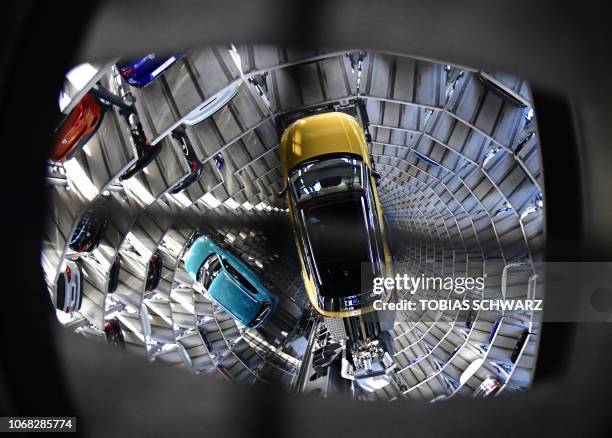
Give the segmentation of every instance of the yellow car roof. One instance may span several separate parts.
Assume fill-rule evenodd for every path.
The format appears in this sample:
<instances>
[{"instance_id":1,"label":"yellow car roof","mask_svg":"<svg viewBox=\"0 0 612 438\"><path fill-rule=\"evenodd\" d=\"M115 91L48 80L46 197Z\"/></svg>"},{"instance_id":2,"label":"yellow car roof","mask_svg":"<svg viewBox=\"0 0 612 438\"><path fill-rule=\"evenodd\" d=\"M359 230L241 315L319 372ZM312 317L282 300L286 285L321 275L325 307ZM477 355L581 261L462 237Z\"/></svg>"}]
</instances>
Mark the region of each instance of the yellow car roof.
<instances>
[{"instance_id":1,"label":"yellow car roof","mask_svg":"<svg viewBox=\"0 0 612 438\"><path fill-rule=\"evenodd\" d=\"M369 167L370 164L367 145L364 134L363 129L356 119L344 113L338 112L330 112L306 117L296 121L285 130L281 138L279 149L283 178L287 178L289 170L300 163L322 155L337 153L350 153L361 156Z\"/></svg>"}]
</instances>

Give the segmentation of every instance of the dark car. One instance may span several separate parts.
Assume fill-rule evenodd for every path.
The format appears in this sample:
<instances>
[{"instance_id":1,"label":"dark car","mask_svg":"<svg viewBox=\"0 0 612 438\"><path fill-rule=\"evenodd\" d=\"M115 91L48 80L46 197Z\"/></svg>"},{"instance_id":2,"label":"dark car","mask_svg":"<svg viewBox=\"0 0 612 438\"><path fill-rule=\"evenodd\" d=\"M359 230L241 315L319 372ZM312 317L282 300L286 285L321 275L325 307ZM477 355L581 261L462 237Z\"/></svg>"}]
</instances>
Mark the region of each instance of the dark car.
<instances>
[{"instance_id":1,"label":"dark car","mask_svg":"<svg viewBox=\"0 0 612 438\"><path fill-rule=\"evenodd\" d=\"M413 152L418 160L433 167L438 167L441 165L440 164L431 159L424 154L414 149L410 150Z\"/></svg>"},{"instance_id":2,"label":"dark car","mask_svg":"<svg viewBox=\"0 0 612 438\"><path fill-rule=\"evenodd\" d=\"M511 356L511 361L513 364L517 361L520 354L530 334L529 330L528 329L524 329L521 334L514 347Z\"/></svg>"},{"instance_id":3,"label":"dark car","mask_svg":"<svg viewBox=\"0 0 612 438\"><path fill-rule=\"evenodd\" d=\"M94 250L99 245L100 241L104 234L107 227L108 221L103 215L90 209L83 214L72 235L69 245L70 249L77 252L89 252Z\"/></svg>"},{"instance_id":4,"label":"dark car","mask_svg":"<svg viewBox=\"0 0 612 438\"><path fill-rule=\"evenodd\" d=\"M109 272L108 278L108 282L107 293L111 294L111 293L115 292L118 286L120 269L121 267L121 255L117 254L114 262Z\"/></svg>"},{"instance_id":5,"label":"dark car","mask_svg":"<svg viewBox=\"0 0 612 438\"><path fill-rule=\"evenodd\" d=\"M198 331L201 337L203 342L205 345L208 352L211 352L213 349L213 347L206 332L203 327L198 327Z\"/></svg>"},{"instance_id":6,"label":"dark car","mask_svg":"<svg viewBox=\"0 0 612 438\"><path fill-rule=\"evenodd\" d=\"M119 178L122 181L131 178L152 162L157 156L161 150L161 142L156 145L152 145L147 139L141 124L136 114L131 114L128 119L130 126L130 132L132 139L137 151L137 161L132 164Z\"/></svg>"},{"instance_id":7,"label":"dark car","mask_svg":"<svg viewBox=\"0 0 612 438\"><path fill-rule=\"evenodd\" d=\"M161 75L178 60L182 57L182 54L175 54L169 57L160 57L154 53L150 53L145 56L134 61L118 67L120 74L129 85L136 87L143 87L148 85Z\"/></svg>"},{"instance_id":8,"label":"dark car","mask_svg":"<svg viewBox=\"0 0 612 438\"><path fill-rule=\"evenodd\" d=\"M499 320L496 320L491 329L488 338L488 343L490 344L493 340L498 329L501 321L501 319L497 319Z\"/></svg>"},{"instance_id":9,"label":"dark car","mask_svg":"<svg viewBox=\"0 0 612 438\"><path fill-rule=\"evenodd\" d=\"M471 307L470 308L467 315L465 325L466 328L471 329L473 325L474 321L476 317L477 312Z\"/></svg>"},{"instance_id":10,"label":"dark car","mask_svg":"<svg viewBox=\"0 0 612 438\"><path fill-rule=\"evenodd\" d=\"M459 345L455 347L450 355L447 359L446 361L447 363L452 359L454 358L456 354L460 351L463 346L464 345Z\"/></svg>"},{"instance_id":11,"label":"dark car","mask_svg":"<svg viewBox=\"0 0 612 438\"><path fill-rule=\"evenodd\" d=\"M513 106L521 108L527 107L526 103L513 94L508 91L497 83L491 76L481 71L477 76L482 85L489 91L496 95L506 102Z\"/></svg>"},{"instance_id":12,"label":"dark car","mask_svg":"<svg viewBox=\"0 0 612 438\"><path fill-rule=\"evenodd\" d=\"M112 345L119 347L124 347L125 343L122 331L121 324L118 318L116 317L112 319L105 322L104 326L104 330L107 342Z\"/></svg>"},{"instance_id":13,"label":"dark car","mask_svg":"<svg viewBox=\"0 0 612 438\"><path fill-rule=\"evenodd\" d=\"M155 289L158 285L161 277L162 266L162 258L160 253L157 250L151 257L148 264L147 276L146 280L145 291L151 291Z\"/></svg>"},{"instance_id":14,"label":"dark car","mask_svg":"<svg viewBox=\"0 0 612 438\"><path fill-rule=\"evenodd\" d=\"M88 92L62 121L55 132L50 159L57 162L63 162L70 159L76 155L96 132L101 124L104 112L103 108L93 94Z\"/></svg>"},{"instance_id":15,"label":"dark car","mask_svg":"<svg viewBox=\"0 0 612 438\"><path fill-rule=\"evenodd\" d=\"M169 189L169 193L175 194L187 188L192 184L199 179L203 171L203 165L197 156L188 138L184 132L174 131L171 135L180 143L182 151L190 167L190 173L180 180Z\"/></svg>"},{"instance_id":16,"label":"dark car","mask_svg":"<svg viewBox=\"0 0 612 438\"><path fill-rule=\"evenodd\" d=\"M522 150L529 142L531 140L535 137L535 132L530 133L520 140L514 152L517 156Z\"/></svg>"},{"instance_id":17,"label":"dark car","mask_svg":"<svg viewBox=\"0 0 612 438\"><path fill-rule=\"evenodd\" d=\"M213 157L213 160L217 169L221 170L224 166L224 163L225 161L222 154L220 152Z\"/></svg>"}]
</instances>

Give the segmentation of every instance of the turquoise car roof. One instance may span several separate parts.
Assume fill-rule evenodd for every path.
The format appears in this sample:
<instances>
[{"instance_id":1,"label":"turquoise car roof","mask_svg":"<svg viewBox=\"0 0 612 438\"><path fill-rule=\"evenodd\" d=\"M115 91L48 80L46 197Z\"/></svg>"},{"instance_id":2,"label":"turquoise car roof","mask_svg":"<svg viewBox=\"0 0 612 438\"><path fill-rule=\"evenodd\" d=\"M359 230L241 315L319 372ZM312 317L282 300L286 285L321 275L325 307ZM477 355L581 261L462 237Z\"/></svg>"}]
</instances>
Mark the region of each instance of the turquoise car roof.
<instances>
[{"instance_id":1,"label":"turquoise car roof","mask_svg":"<svg viewBox=\"0 0 612 438\"><path fill-rule=\"evenodd\" d=\"M228 273L224 268L213 281L207 293L213 298L227 311L246 325L251 322L256 315L260 308L261 304L246 291L245 292Z\"/></svg>"}]
</instances>

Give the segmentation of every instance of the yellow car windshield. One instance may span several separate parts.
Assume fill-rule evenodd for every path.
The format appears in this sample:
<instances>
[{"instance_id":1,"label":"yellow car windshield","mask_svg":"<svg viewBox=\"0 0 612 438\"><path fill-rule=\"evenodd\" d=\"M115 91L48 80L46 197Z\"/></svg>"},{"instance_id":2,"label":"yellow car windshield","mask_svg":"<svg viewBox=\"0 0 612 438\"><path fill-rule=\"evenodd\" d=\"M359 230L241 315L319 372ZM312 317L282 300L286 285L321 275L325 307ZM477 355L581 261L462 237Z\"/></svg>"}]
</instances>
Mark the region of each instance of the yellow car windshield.
<instances>
[{"instance_id":1,"label":"yellow car windshield","mask_svg":"<svg viewBox=\"0 0 612 438\"><path fill-rule=\"evenodd\" d=\"M309 163L302 166L293 172L289 178L290 188L295 202L300 203L307 201L314 198L340 192L363 189L364 167L364 163L356 158L342 157L336 157Z\"/></svg>"}]
</instances>

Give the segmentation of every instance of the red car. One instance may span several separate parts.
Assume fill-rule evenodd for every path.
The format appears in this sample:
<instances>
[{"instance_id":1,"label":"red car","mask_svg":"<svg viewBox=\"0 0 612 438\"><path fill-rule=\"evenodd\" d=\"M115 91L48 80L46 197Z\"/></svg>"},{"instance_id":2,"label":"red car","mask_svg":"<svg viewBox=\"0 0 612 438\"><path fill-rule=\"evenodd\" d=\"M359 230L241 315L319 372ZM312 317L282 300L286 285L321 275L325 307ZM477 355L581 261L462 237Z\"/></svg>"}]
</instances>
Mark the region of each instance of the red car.
<instances>
[{"instance_id":1,"label":"red car","mask_svg":"<svg viewBox=\"0 0 612 438\"><path fill-rule=\"evenodd\" d=\"M96 98L92 93L88 92L71 111L64 119L56 131L50 158L54 161L59 162L63 162L73 157L87 142L100 126L103 116L103 110L100 104Z\"/></svg>"}]
</instances>

